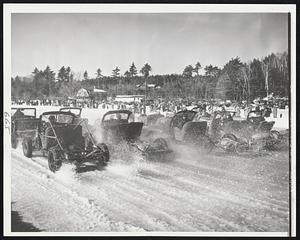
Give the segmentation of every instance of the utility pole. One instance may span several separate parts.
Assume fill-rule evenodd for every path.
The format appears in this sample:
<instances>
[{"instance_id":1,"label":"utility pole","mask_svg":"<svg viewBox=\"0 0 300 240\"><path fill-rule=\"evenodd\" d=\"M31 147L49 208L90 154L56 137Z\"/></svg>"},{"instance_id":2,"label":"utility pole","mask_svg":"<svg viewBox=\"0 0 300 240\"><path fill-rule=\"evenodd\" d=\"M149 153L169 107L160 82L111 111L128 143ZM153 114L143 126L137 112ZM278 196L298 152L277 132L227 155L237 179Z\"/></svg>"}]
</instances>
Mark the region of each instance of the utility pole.
<instances>
[{"instance_id":1,"label":"utility pole","mask_svg":"<svg viewBox=\"0 0 300 240\"><path fill-rule=\"evenodd\" d=\"M269 96L269 92L268 79L268 73L269 75L268 69L268 65L266 65L266 70L265 81L267 94L267 98Z\"/></svg>"},{"instance_id":2,"label":"utility pole","mask_svg":"<svg viewBox=\"0 0 300 240\"><path fill-rule=\"evenodd\" d=\"M146 107L147 93L147 77L145 77L145 89L144 104L144 113L146 116Z\"/></svg>"}]
</instances>

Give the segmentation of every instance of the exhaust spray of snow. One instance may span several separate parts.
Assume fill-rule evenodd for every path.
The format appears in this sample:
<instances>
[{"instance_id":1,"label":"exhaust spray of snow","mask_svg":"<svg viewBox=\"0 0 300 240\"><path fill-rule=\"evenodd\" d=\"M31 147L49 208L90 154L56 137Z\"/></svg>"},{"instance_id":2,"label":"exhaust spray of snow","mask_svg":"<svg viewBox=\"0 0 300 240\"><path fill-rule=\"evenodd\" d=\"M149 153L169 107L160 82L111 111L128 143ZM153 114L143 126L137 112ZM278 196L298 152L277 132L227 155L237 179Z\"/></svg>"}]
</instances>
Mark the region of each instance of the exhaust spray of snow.
<instances>
[{"instance_id":1,"label":"exhaust spray of snow","mask_svg":"<svg viewBox=\"0 0 300 240\"><path fill-rule=\"evenodd\" d=\"M100 124L99 125L100 119L99 119L95 122L97 123L93 126L90 126L90 130L94 139L96 142L97 143L102 143L103 141L103 131Z\"/></svg>"},{"instance_id":2,"label":"exhaust spray of snow","mask_svg":"<svg viewBox=\"0 0 300 240\"><path fill-rule=\"evenodd\" d=\"M75 167L69 164L63 164L59 171L58 170L55 174L55 178L68 185L71 185L76 183L77 181L78 183L78 173L77 175Z\"/></svg>"}]
</instances>

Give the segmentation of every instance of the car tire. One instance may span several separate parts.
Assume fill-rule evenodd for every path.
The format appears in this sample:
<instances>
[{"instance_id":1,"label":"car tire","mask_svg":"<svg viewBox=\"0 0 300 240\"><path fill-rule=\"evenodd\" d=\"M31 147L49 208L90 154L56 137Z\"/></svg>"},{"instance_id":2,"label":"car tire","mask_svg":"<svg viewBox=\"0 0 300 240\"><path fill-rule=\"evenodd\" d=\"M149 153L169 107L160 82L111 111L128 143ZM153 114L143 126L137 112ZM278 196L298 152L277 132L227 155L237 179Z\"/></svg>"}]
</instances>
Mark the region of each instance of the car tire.
<instances>
[{"instance_id":1,"label":"car tire","mask_svg":"<svg viewBox=\"0 0 300 240\"><path fill-rule=\"evenodd\" d=\"M169 149L167 141L163 138L156 138L151 145L153 144L153 146L158 148L161 149L167 150Z\"/></svg>"},{"instance_id":2,"label":"car tire","mask_svg":"<svg viewBox=\"0 0 300 240\"><path fill-rule=\"evenodd\" d=\"M50 170L50 171L54 172L58 171L61 167L62 165L62 161L57 159L58 155L56 149L52 148L50 150L49 148L48 155L48 166Z\"/></svg>"},{"instance_id":3,"label":"car tire","mask_svg":"<svg viewBox=\"0 0 300 240\"><path fill-rule=\"evenodd\" d=\"M11 147L14 149L18 148L17 147L17 143L18 143L16 134L13 133L11 137Z\"/></svg>"},{"instance_id":4,"label":"car tire","mask_svg":"<svg viewBox=\"0 0 300 240\"><path fill-rule=\"evenodd\" d=\"M271 130L270 133L270 137L275 140L279 140L281 136L279 132L275 130Z\"/></svg>"},{"instance_id":5,"label":"car tire","mask_svg":"<svg viewBox=\"0 0 300 240\"><path fill-rule=\"evenodd\" d=\"M23 152L24 156L29 157L27 158L31 158L32 156L33 147L32 144L32 140L29 138L25 138L22 143Z\"/></svg>"},{"instance_id":6,"label":"car tire","mask_svg":"<svg viewBox=\"0 0 300 240\"><path fill-rule=\"evenodd\" d=\"M202 140L203 141L202 145L203 143L204 152L207 154L211 153L214 148L215 148L215 144L214 143L209 137L205 136Z\"/></svg>"},{"instance_id":7,"label":"car tire","mask_svg":"<svg viewBox=\"0 0 300 240\"><path fill-rule=\"evenodd\" d=\"M238 140L238 139L234 134L230 133L225 133L227 134L224 134L222 138L225 138L230 139L237 142Z\"/></svg>"},{"instance_id":8,"label":"car tire","mask_svg":"<svg viewBox=\"0 0 300 240\"><path fill-rule=\"evenodd\" d=\"M235 151L237 154L241 154L247 151L248 147L246 144L242 143L237 143L235 147Z\"/></svg>"}]
</instances>

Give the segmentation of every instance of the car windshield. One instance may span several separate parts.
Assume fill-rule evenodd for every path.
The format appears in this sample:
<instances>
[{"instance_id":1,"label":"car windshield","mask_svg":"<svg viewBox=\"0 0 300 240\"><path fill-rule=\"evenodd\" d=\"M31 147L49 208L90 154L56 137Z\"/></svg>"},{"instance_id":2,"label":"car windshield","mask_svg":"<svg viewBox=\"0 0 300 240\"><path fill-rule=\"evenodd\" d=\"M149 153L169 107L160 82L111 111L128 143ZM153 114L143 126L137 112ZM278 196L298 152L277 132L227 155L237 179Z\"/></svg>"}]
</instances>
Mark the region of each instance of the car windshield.
<instances>
[{"instance_id":1,"label":"car windshield","mask_svg":"<svg viewBox=\"0 0 300 240\"><path fill-rule=\"evenodd\" d=\"M192 121L194 118L196 114L196 112L190 111L183 111L185 112L181 112L177 114L174 118L174 122L179 122L177 121L181 122L181 121L185 122Z\"/></svg>"},{"instance_id":2,"label":"car windshield","mask_svg":"<svg viewBox=\"0 0 300 240\"><path fill-rule=\"evenodd\" d=\"M105 116L104 121L113 120L127 120L128 118L128 114L126 113L111 113L113 114L109 114Z\"/></svg>"},{"instance_id":3,"label":"car windshield","mask_svg":"<svg viewBox=\"0 0 300 240\"><path fill-rule=\"evenodd\" d=\"M51 114L43 115L42 117L42 121L49 122L49 117L50 119L52 118L55 122L60 123L65 123L69 124L73 123L73 118L75 118L71 115L65 114L61 113L63 114Z\"/></svg>"},{"instance_id":4,"label":"car windshield","mask_svg":"<svg viewBox=\"0 0 300 240\"><path fill-rule=\"evenodd\" d=\"M36 117L36 110L32 108L31 109L29 108L25 109L27 108L12 108L11 111L11 116L14 117L14 116L17 117Z\"/></svg>"},{"instance_id":5,"label":"car windshield","mask_svg":"<svg viewBox=\"0 0 300 240\"><path fill-rule=\"evenodd\" d=\"M61 109L60 110L60 111L65 112L70 112L76 115L77 116L81 114L81 109L77 108L79 109L75 108L70 108L72 109L68 108L63 108Z\"/></svg>"}]
</instances>

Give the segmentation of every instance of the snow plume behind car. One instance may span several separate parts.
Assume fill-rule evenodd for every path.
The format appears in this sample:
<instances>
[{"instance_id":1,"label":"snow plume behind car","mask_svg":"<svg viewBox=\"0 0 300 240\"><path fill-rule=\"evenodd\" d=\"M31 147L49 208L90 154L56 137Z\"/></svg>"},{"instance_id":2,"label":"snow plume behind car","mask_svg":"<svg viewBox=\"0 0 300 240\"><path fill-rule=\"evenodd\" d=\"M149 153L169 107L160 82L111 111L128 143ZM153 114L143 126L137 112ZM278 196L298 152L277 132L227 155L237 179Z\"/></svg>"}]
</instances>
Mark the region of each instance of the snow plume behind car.
<instances>
[{"instance_id":1,"label":"snow plume behind car","mask_svg":"<svg viewBox=\"0 0 300 240\"><path fill-rule=\"evenodd\" d=\"M61 167L60 171L59 171L55 174L55 178L56 178L62 182L68 185L72 185L78 182L78 174L77 174L75 169L74 166L67 164Z\"/></svg>"},{"instance_id":2,"label":"snow plume behind car","mask_svg":"<svg viewBox=\"0 0 300 240\"><path fill-rule=\"evenodd\" d=\"M94 125L90 127L92 135L96 143L100 143L103 142L103 130L100 125L101 124L94 124Z\"/></svg>"}]
</instances>

